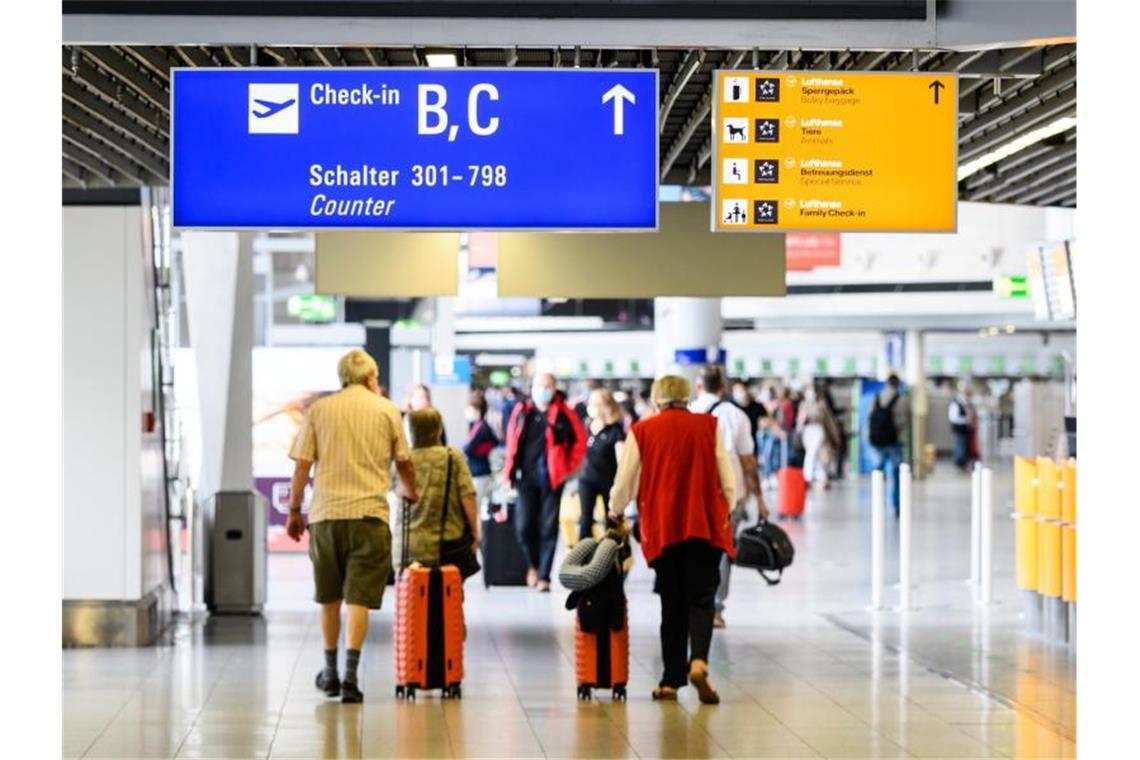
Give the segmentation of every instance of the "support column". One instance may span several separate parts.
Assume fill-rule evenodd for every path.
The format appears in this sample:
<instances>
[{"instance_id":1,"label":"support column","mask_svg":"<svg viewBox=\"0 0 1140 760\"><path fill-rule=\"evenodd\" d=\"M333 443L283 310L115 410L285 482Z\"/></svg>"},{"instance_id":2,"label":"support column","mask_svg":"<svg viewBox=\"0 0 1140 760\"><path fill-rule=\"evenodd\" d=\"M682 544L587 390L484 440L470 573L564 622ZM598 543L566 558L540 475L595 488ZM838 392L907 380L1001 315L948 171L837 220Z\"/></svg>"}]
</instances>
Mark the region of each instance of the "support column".
<instances>
[{"instance_id":1,"label":"support column","mask_svg":"<svg viewBox=\"0 0 1140 760\"><path fill-rule=\"evenodd\" d=\"M655 318L655 373L657 377L671 373L680 374L693 381L703 365L718 363L722 329L721 300L696 298L656 298L654 302Z\"/></svg>"},{"instance_id":2,"label":"support column","mask_svg":"<svg viewBox=\"0 0 1140 760\"><path fill-rule=\"evenodd\" d=\"M201 525L196 527L196 552L204 578L204 603L213 612L259 612L265 599L267 503L254 490L252 446L252 363L254 311L252 234L246 233L187 232L183 234L183 262L190 343L194 353L198 388L201 443L201 468L198 480Z\"/></svg>"},{"instance_id":3,"label":"support column","mask_svg":"<svg viewBox=\"0 0 1140 760\"><path fill-rule=\"evenodd\" d=\"M252 374L253 314L252 237L247 233L185 232L182 237L189 337L195 358L201 427L202 461L197 490L204 499L223 491L245 491L253 489L252 442Z\"/></svg>"},{"instance_id":4,"label":"support column","mask_svg":"<svg viewBox=\"0 0 1140 760\"><path fill-rule=\"evenodd\" d=\"M920 331L913 328L906 332L904 353L905 369L905 381L909 389L912 415L911 444L911 454L912 470L918 480L926 478L927 473L922 464L922 455L926 440L927 419L929 406L925 368L924 334Z\"/></svg>"},{"instance_id":5,"label":"support column","mask_svg":"<svg viewBox=\"0 0 1140 760\"><path fill-rule=\"evenodd\" d=\"M453 446L460 444L466 438L467 428L463 415L470 389L470 378L464 379L456 375L455 354L454 297L436 297L434 307L434 319L432 323L431 343L433 367L440 361L441 374L434 371L425 381L431 383L433 406L441 413L448 443ZM446 377L448 382L440 382Z\"/></svg>"}]
</instances>

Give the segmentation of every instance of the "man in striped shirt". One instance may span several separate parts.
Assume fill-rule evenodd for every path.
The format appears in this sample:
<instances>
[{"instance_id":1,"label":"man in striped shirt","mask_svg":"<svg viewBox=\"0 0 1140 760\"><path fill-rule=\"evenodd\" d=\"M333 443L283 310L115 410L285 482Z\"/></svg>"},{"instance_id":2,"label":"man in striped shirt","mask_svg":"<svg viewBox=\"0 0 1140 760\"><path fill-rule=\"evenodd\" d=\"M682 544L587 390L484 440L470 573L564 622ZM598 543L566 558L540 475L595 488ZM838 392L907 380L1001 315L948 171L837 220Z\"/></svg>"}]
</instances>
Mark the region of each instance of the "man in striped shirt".
<instances>
[{"instance_id":1,"label":"man in striped shirt","mask_svg":"<svg viewBox=\"0 0 1140 760\"><path fill-rule=\"evenodd\" d=\"M353 350L340 359L337 367L342 390L313 403L289 453L295 462L287 534L298 542L307 527L301 513L302 499L314 462L317 466L308 521L310 537L309 553L314 569L315 599L321 606L320 618L325 650L325 666L315 678L318 689L345 702L362 702L357 676L360 651L367 633L369 610L380 608L392 559L387 494L391 486L391 467L394 461L406 498L417 501L415 475L398 408L379 393L377 364L365 351ZM346 661L344 681L338 677L337 659L342 603L347 604Z\"/></svg>"}]
</instances>

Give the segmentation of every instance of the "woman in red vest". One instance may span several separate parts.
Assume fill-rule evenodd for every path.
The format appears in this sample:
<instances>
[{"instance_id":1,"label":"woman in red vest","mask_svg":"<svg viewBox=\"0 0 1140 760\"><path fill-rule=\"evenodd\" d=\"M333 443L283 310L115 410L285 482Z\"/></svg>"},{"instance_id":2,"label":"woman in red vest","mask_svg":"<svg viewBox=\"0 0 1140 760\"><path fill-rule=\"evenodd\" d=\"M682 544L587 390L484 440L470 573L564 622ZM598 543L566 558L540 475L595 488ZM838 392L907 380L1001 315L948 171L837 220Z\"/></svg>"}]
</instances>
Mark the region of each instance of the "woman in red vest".
<instances>
[{"instance_id":1,"label":"woman in red vest","mask_svg":"<svg viewBox=\"0 0 1140 760\"><path fill-rule=\"evenodd\" d=\"M665 376L654 382L650 399L659 413L634 425L625 443L610 500L611 519L619 520L629 502L636 497L643 554L656 573L655 592L660 596L662 615L660 630L664 674L652 698L673 701L686 680L696 687L702 703L717 704L720 697L709 681L707 660L713 631L714 597L719 581L719 564L722 553L735 554L728 508L736 499L733 469L713 415L689 413L690 384L681 376Z\"/></svg>"}]
</instances>

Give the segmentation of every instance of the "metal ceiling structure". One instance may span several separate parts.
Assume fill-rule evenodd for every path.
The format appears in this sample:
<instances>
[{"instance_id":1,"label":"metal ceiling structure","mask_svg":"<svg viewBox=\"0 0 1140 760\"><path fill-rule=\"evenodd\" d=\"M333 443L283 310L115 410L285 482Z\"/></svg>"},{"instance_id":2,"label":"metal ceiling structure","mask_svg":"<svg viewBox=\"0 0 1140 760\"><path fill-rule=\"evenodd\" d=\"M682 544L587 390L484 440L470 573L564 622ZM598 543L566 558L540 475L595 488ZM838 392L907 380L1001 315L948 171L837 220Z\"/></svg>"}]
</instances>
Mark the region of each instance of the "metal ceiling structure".
<instances>
[{"instance_id":1,"label":"metal ceiling structure","mask_svg":"<svg viewBox=\"0 0 1140 760\"><path fill-rule=\"evenodd\" d=\"M710 182L712 72L717 69L772 70L957 72L960 78L959 162L963 165L1059 118L1076 115L1076 44L1061 44L964 52L944 50L790 50L531 48L454 48L461 66L655 67L661 69L660 116L661 179L664 184L704 185ZM130 46L62 46L62 125L63 183L65 187L130 187L169 183L169 70L173 67L316 66L425 66L426 47L384 47ZM988 166L958 183L961 200L1074 207L1076 203L1076 126Z\"/></svg>"}]
</instances>

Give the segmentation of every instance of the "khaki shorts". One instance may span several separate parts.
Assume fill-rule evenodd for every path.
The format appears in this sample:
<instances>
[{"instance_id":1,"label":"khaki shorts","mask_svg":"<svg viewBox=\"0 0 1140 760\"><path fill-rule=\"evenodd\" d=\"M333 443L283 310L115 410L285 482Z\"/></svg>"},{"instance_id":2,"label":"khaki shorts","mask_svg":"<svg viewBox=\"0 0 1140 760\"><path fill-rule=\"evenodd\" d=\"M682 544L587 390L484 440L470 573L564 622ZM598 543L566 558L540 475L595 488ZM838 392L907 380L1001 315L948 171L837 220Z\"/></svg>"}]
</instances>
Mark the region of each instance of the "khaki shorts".
<instances>
[{"instance_id":1,"label":"khaki shorts","mask_svg":"<svg viewBox=\"0 0 1140 760\"><path fill-rule=\"evenodd\" d=\"M348 520L326 520L309 525L310 538L309 554L313 567L316 602L323 604L344 600L347 604L363 606L372 609L380 609L391 563L391 538L388 525L377 517Z\"/></svg>"}]
</instances>

